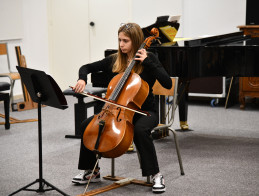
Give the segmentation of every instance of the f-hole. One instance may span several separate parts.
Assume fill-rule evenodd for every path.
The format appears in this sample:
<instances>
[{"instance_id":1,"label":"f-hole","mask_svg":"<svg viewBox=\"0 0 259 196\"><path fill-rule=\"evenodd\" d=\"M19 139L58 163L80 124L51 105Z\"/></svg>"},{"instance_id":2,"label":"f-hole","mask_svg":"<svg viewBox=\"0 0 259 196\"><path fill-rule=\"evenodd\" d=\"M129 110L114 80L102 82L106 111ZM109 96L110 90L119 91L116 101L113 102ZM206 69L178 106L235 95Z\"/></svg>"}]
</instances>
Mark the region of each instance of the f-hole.
<instances>
[{"instance_id":1,"label":"f-hole","mask_svg":"<svg viewBox=\"0 0 259 196\"><path fill-rule=\"evenodd\" d=\"M121 108L119 107L117 107L117 110L119 110L119 112L117 116L117 122L120 122L122 120L120 119L119 118L121 112Z\"/></svg>"}]
</instances>

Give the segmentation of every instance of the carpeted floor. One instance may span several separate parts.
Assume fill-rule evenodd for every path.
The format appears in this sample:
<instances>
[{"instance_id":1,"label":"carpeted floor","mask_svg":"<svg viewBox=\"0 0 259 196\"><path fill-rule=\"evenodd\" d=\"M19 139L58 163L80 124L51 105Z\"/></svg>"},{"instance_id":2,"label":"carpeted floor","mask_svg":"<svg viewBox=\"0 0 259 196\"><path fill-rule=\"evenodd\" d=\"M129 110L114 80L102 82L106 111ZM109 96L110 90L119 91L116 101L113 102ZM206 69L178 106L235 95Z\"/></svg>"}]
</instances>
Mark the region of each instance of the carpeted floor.
<instances>
[{"instance_id":1,"label":"carpeted floor","mask_svg":"<svg viewBox=\"0 0 259 196\"><path fill-rule=\"evenodd\" d=\"M222 105L212 108L206 101L192 101L189 106L188 124L193 131L187 132L178 132L179 139L185 175L181 177L172 135L160 140L154 141L156 148L161 172L166 180L167 191L161 195L187 196L228 195L240 196L251 195L257 196L259 193L259 105L254 103L248 103L245 110L240 110L238 104L226 110ZM76 186L70 182L78 172L77 168L80 139L66 139L65 135L74 133L74 108L75 98L66 96L69 106L68 110L61 110L49 107L42 108L43 158L43 178L69 195L78 195L84 192L85 186ZM4 126L0 126L0 195L6 196L39 178L38 141L38 125L36 121L28 123L12 124L10 130L5 130ZM136 152L124 154L116 160L116 176L130 177L145 180L141 175ZM105 193L101 195L152 195L151 188L134 185L129 185ZM37 109L20 112L11 112L11 116L20 119L37 118ZM100 164L102 177L110 174L110 159L101 158ZM54 190L42 193L23 191L16 195L61 195ZM113 183L103 179L101 183L90 184L90 190ZM177 112L174 128L179 129L178 110ZM3 103L0 103L0 111L3 112ZM38 188L38 184L32 187Z\"/></svg>"}]
</instances>

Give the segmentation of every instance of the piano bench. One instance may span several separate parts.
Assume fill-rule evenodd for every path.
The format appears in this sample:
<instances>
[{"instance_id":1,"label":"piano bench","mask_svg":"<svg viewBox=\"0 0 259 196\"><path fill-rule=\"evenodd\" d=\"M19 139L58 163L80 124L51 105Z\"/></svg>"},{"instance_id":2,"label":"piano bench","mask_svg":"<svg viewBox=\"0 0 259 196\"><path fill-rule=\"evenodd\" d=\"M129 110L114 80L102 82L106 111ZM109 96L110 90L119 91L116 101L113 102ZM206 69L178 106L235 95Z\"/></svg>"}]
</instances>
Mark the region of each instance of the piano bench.
<instances>
[{"instance_id":1,"label":"piano bench","mask_svg":"<svg viewBox=\"0 0 259 196\"><path fill-rule=\"evenodd\" d=\"M71 96L71 95L77 98L78 102L74 104L74 109L75 129L75 135L66 135L65 138L81 138L81 134L80 128L82 121L88 118L87 115L87 109L91 107L94 107L94 112L95 114L100 112L103 104L102 105L103 102L96 100L95 100L88 102L84 102L84 99L86 96L76 93L70 88L63 91L64 96L65 95ZM86 85L85 90L85 92L101 97L103 93L106 93L107 89L105 88L93 87L90 85Z\"/></svg>"}]
</instances>

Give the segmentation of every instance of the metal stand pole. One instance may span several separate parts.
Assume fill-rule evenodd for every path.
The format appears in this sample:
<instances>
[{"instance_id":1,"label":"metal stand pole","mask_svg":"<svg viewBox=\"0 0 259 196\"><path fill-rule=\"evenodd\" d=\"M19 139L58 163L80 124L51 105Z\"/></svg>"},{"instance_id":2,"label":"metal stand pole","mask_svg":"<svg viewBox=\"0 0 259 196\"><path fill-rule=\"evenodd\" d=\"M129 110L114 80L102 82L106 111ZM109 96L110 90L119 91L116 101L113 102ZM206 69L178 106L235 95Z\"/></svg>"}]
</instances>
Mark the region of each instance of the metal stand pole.
<instances>
[{"instance_id":1,"label":"metal stand pole","mask_svg":"<svg viewBox=\"0 0 259 196\"><path fill-rule=\"evenodd\" d=\"M42 163L42 130L41 111L41 94L39 91L37 94L38 99L39 97L38 108L38 137L39 155L39 179L37 179L33 182L12 193L8 196L16 195L15 194L21 191L34 191L40 193L47 191L55 190L61 194L65 196L69 196L53 185L48 182L44 179L43 180ZM37 189L29 189L27 188L31 186L36 183L39 183L39 188ZM44 190L44 185L46 185L52 188L45 189Z\"/></svg>"}]
</instances>

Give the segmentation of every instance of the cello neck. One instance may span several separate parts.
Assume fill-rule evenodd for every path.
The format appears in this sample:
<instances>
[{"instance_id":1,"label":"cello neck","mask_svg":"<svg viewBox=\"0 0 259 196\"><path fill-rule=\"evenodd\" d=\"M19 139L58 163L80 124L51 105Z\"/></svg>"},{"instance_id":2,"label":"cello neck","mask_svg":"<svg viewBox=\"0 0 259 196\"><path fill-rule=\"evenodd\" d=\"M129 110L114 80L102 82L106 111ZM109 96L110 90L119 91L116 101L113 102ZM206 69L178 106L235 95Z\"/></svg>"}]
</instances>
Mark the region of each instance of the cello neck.
<instances>
[{"instance_id":1,"label":"cello neck","mask_svg":"<svg viewBox=\"0 0 259 196\"><path fill-rule=\"evenodd\" d=\"M130 64L125 71L118 84L115 88L113 92L110 97L110 100L115 101L116 101L116 100L124 86L133 68L136 63L136 60L134 60L136 57L136 53L133 59ZM145 48L146 44L145 41L144 44L143 42L138 50Z\"/></svg>"}]
</instances>

